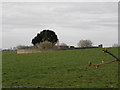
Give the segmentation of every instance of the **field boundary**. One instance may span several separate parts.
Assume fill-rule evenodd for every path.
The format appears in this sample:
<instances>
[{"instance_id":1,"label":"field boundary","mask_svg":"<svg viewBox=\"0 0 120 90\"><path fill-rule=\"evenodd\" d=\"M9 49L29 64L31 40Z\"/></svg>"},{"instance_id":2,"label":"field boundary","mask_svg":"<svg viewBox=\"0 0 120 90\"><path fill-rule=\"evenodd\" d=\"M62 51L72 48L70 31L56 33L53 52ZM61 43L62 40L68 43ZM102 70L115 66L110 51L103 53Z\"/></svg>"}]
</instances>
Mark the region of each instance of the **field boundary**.
<instances>
[{"instance_id":1,"label":"field boundary","mask_svg":"<svg viewBox=\"0 0 120 90\"><path fill-rule=\"evenodd\" d=\"M41 52L50 51L54 51L65 50L69 50L82 49L88 49L99 48L103 48L101 47L78 47L74 48L65 48L51 49L46 50L36 49L38 48L34 49L19 49L15 52L18 54L22 54L33 53Z\"/></svg>"}]
</instances>

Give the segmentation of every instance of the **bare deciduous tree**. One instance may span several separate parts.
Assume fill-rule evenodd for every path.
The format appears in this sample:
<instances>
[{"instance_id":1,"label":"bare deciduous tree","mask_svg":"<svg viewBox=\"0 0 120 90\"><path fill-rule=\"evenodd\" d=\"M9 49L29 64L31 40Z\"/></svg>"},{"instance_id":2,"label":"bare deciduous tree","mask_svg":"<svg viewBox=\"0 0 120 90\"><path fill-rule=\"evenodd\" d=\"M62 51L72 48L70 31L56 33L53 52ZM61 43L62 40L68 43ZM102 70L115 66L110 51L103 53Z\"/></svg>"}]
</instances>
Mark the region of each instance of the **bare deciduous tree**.
<instances>
[{"instance_id":1,"label":"bare deciduous tree","mask_svg":"<svg viewBox=\"0 0 120 90\"><path fill-rule=\"evenodd\" d=\"M54 45L50 42L49 41L45 41L41 43L37 43L36 46L40 49L52 49Z\"/></svg>"},{"instance_id":2,"label":"bare deciduous tree","mask_svg":"<svg viewBox=\"0 0 120 90\"><path fill-rule=\"evenodd\" d=\"M92 47L92 43L93 44L91 40L80 40L78 44L79 47Z\"/></svg>"},{"instance_id":3,"label":"bare deciduous tree","mask_svg":"<svg viewBox=\"0 0 120 90\"><path fill-rule=\"evenodd\" d=\"M61 43L60 46L67 46L67 44L65 43Z\"/></svg>"}]
</instances>

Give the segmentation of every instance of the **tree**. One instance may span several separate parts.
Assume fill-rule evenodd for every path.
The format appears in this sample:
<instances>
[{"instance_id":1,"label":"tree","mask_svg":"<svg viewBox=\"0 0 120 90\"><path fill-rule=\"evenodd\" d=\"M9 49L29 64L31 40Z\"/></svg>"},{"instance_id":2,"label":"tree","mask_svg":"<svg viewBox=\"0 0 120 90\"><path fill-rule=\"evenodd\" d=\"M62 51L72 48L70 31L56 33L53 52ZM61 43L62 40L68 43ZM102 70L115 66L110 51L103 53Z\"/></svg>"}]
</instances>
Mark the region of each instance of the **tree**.
<instances>
[{"instance_id":1,"label":"tree","mask_svg":"<svg viewBox=\"0 0 120 90\"><path fill-rule=\"evenodd\" d=\"M67 44L65 43L61 43L60 46L67 46Z\"/></svg>"},{"instance_id":2,"label":"tree","mask_svg":"<svg viewBox=\"0 0 120 90\"><path fill-rule=\"evenodd\" d=\"M52 49L53 48L53 44L51 42L45 41L41 43L37 43L36 46L40 49L49 50L47 49Z\"/></svg>"},{"instance_id":3,"label":"tree","mask_svg":"<svg viewBox=\"0 0 120 90\"><path fill-rule=\"evenodd\" d=\"M43 31L37 34L37 36L32 39L32 44L35 45L46 41L51 42L54 46L56 44L58 40L57 36L54 31L48 30L43 30Z\"/></svg>"},{"instance_id":4,"label":"tree","mask_svg":"<svg viewBox=\"0 0 120 90\"><path fill-rule=\"evenodd\" d=\"M78 44L79 47L92 47L92 43L93 44L91 40L80 40Z\"/></svg>"}]
</instances>

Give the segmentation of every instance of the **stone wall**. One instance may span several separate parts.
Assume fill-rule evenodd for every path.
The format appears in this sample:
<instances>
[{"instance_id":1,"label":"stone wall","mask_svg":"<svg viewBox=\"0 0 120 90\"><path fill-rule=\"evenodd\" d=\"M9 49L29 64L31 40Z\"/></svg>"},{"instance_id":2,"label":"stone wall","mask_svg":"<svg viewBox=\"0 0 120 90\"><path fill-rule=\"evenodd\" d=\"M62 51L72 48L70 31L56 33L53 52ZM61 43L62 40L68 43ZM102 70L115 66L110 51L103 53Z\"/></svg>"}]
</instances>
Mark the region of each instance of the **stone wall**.
<instances>
[{"instance_id":1,"label":"stone wall","mask_svg":"<svg viewBox=\"0 0 120 90\"><path fill-rule=\"evenodd\" d=\"M40 50L36 50L28 49L18 49L17 52L17 54L27 53L25 54L29 53L31 53L42 52Z\"/></svg>"}]
</instances>

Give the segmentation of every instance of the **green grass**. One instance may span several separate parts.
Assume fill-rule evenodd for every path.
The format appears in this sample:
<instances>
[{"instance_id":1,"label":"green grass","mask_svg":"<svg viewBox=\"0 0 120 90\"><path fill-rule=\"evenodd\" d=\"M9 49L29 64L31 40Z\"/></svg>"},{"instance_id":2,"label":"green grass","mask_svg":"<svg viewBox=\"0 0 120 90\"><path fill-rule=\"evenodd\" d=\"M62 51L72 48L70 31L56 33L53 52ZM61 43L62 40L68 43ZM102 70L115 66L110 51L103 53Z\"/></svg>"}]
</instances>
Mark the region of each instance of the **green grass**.
<instances>
[{"instance_id":1,"label":"green grass","mask_svg":"<svg viewBox=\"0 0 120 90\"><path fill-rule=\"evenodd\" d=\"M65 88L117 88L118 86L118 62L116 62L109 64L103 65L96 69L94 66L88 66L88 62L90 61L96 63L100 63L102 60L107 61L114 59L110 55L103 53L101 48L97 48L99 49L91 49L73 50L55 51L39 53L23 54L17 54L14 52L3 52L2 57L2 66L3 64L2 71L2 77L3 81L2 83L3 87L14 86L39 86L46 87ZM117 56L118 56L118 48L111 48L108 50Z\"/></svg>"}]
</instances>

